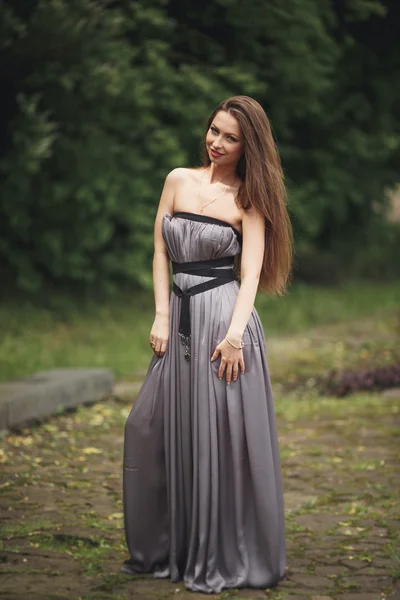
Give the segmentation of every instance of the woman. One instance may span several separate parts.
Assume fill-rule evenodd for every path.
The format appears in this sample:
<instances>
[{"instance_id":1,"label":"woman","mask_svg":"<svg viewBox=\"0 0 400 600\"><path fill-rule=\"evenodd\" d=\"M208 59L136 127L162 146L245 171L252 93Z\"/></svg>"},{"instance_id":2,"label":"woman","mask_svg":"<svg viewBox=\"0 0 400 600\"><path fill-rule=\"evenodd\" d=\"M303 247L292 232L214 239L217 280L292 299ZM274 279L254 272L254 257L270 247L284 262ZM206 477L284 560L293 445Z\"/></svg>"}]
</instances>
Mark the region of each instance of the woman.
<instances>
[{"instance_id":1,"label":"woman","mask_svg":"<svg viewBox=\"0 0 400 600\"><path fill-rule=\"evenodd\" d=\"M251 98L239 95L222 102L211 115L206 132L204 168L173 170L166 178L155 223L155 249L153 267L156 316L149 338L154 354L143 386L126 423L124 455L124 507L126 539L131 555L120 570L128 574L147 573L183 581L189 590L217 593L226 588L275 586L285 573L285 553L283 503L277 434L263 330L254 302L259 283L268 293L284 293L291 266L292 233L286 206L282 171L268 120L261 106ZM174 288L170 298L169 261L173 264ZM235 277L234 259L240 259L240 286Z\"/></svg>"}]
</instances>

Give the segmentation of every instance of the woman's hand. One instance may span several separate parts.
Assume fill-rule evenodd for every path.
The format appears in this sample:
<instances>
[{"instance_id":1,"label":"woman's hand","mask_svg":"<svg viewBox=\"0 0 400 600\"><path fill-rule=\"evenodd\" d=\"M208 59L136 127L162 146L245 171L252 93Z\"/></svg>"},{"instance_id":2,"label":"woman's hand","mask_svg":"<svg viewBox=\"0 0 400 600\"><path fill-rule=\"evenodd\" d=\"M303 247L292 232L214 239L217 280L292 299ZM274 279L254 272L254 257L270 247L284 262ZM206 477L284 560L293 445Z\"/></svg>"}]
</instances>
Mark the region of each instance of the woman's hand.
<instances>
[{"instance_id":1,"label":"woman's hand","mask_svg":"<svg viewBox=\"0 0 400 600\"><path fill-rule=\"evenodd\" d=\"M169 335L169 316L163 315L156 315L151 331L149 341L152 348L155 354L160 357L164 356L167 346Z\"/></svg>"},{"instance_id":2,"label":"woman's hand","mask_svg":"<svg viewBox=\"0 0 400 600\"><path fill-rule=\"evenodd\" d=\"M240 370L242 374L245 372L245 367L242 349L237 349L230 345L225 338L221 343L218 344L210 360L213 361L221 354L221 360L218 372L218 378L222 379L225 370L226 380L227 384L230 384L231 380L236 381Z\"/></svg>"}]
</instances>

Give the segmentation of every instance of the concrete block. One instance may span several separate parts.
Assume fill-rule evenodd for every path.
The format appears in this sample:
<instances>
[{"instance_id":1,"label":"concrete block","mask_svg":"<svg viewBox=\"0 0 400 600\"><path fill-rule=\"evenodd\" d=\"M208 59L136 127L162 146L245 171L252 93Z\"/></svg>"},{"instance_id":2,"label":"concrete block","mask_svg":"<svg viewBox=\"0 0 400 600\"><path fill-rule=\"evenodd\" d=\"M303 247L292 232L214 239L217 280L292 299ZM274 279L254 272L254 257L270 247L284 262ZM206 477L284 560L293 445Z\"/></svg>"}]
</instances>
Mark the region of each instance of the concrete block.
<instances>
[{"instance_id":1,"label":"concrete block","mask_svg":"<svg viewBox=\"0 0 400 600\"><path fill-rule=\"evenodd\" d=\"M391 388L384 390L383 394L382 394L384 398L391 399L400 399L400 387L393 387L395 388Z\"/></svg>"},{"instance_id":2,"label":"concrete block","mask_svg":"<svg viewBox=\"0 0 400 600\"><path fill-rule=\"evenodd\" d=\"M33 421L40 421L57 412L83 404L93 403L100 400L112 392L113 386L113 374L111 370L97 368L99 369L57 369L36 373L30 377L0 384L0 430L16 428Z\"/></svg>"}]
</instances>

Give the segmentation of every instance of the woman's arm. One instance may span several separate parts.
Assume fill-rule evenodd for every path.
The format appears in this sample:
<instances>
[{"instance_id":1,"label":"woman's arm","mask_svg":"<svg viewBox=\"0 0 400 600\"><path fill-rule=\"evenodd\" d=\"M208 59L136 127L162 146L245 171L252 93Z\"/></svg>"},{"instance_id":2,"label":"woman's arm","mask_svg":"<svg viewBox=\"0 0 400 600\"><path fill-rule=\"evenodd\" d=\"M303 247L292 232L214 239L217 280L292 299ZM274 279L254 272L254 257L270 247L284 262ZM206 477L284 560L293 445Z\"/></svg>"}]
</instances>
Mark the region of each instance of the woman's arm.
<instances>
[{"instance_id":1,"label":"woman's arm","mask_svg":"<svg viewBox=\"0 0 400 600\"><path fill-rule=\"evenodd\" d=\"M236 345L239 345L254 306L255 299L258 287L264 254L265 244L265 230L264 217L258 213L245 211L243 216L242 223L243 242L241 264L241 283L230 325L227 334L228 339Z\"/></svg>"},{"instance_id":2,"label":"woman's arm","mask_svg":"<svg viewBox=\"0 0 400 600\"><path fill-rule=\"evenodd\" d=\"M162 223L163 215L167 212L173 215L174 207L174 200L176 185L180 177L179 173L180 169L175 169L168 174L164 184L155 221L154 232L153 280L154 287L155 309L155 318L150 335L150 343L155 353L160 357L164 355L167 347L169 332L169 309L170 285L169 260L166 247L162 235Z\"/></svg>"},{"instance_id":3,"label":"woman's arm","mask_svg":"<svg viewBox=\"0 0 400 600\"><path fill-rule=\"evenodd\" d=\"M264 216L253 210L244 212L242 222L243 242L241 264L241 283L228 331L226 337L229 341L223 340L216 348L211 360L215 360L221 353L221 362L217 376L222 379L225 369L227 383L230 383L231 379L236 380L238 376L239 366L243 374L245 369L242 350L234 348L229 342L235 346L240 347L243 334L254 306L264 254L265 244L265 229Z\"/></svg>"}]
</instances>

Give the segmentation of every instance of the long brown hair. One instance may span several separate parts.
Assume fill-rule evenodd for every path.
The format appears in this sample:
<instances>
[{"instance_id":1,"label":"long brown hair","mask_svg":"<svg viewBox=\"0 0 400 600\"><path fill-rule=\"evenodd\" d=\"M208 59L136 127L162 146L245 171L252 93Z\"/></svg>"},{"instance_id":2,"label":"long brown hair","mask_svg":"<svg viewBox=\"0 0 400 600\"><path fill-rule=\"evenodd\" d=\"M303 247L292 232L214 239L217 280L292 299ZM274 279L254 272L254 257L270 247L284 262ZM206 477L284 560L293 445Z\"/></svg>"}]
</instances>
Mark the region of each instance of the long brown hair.
<instances>
[{"instance_id":1,"label":"long brown hair","mask_svg":"<svg viewBox=\"0 0 400 600\"><path fill-rule=\"evenodd\" d=\"M226 111L233 115L239 123L244 140L244 152L237 165L236 171L242 182L240 186L237 198L238 205L245 210L253 208L264 215L265 223L265 248L262 268L260 276L260 287L268 293L282 295L286 291L292 265L293 243L293 232L287 209L286 192L280 158L272 134L270 123L261 105L249 96L234 96L223 101L215 109L208 120L207 132L218 111ZM203 161L205 166L209 166L211 162L204 143Z\"/></svg>"}]
</instances>

